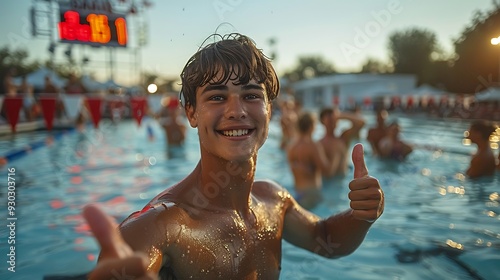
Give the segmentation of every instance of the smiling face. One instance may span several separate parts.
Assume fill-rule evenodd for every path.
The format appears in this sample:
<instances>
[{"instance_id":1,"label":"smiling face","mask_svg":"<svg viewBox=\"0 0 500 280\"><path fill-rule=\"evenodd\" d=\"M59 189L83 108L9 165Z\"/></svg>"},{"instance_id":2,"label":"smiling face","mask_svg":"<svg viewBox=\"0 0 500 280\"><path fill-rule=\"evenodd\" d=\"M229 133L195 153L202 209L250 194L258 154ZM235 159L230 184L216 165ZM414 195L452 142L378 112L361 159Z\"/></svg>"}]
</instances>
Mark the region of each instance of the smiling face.
<instances>
[{"instance_id":1,"label":"smiling face","mask_svg":"<svg viewBox=\"0 0 500 280\"><path fill-rule=\"evenodd\" d=\"M264 143L267 137L271 113L271 106L263 85L258 83L254 78L246 84L239 84L237 75L233 74L229 79L222 83L209 83L196 89L196 106L186 106L186 114L191 126L197 128L201 147L202 155L209 154L230 161L247 161L257 155L257 151Z\"/></svg>"}]
</instances>

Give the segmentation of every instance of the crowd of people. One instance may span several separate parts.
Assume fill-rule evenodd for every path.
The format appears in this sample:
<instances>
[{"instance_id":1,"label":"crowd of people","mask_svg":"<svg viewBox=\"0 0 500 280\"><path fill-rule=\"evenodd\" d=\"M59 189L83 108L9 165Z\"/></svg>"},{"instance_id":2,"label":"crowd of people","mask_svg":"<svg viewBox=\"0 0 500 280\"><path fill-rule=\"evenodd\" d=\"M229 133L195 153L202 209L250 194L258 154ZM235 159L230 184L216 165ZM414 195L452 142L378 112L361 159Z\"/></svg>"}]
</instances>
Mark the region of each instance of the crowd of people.
<instances>
[{"instance_id":1,"label":"crowd of people","mask_svg":"<svg viewBox=\"0 0 500 280\"><path fill-rule=\"evenodd\" d=\"M293 175L297 201L304 207L309 209L315 207L321 200L321 193L322 179L334 176L342 176L346 174L348 161L347 153L352 146L353 139L359 138L359 132L366 125L362 114L354 112L342 112L337 108L324 108L316 113L294 109L293 97L289 96L279 103L281 110L281 123L282 133L281 148L286 151L290 169ZM366 140L370 145L372 156L387 160L403 161L417 148L425 148L404 141L400 136L401 128L397 121L388 123L389 112L384 109L378 109L376 113L376 124L367 130ZM494 175L496 169L500 170L500 154L496 157L490 145L490 136L494 135L496 127L492 122L484 120L477 120L472 122L468 131L470 142L477 145L477 152L471 157L470 166L464 173L470 178L475 178ZM318 141L313 139L316 123L323 125L324 135ZM337 124L340 119L346 121L350 124L342 130L336 136Z\"/></svg>"},{"instance_id":2,"label":"crowd of people","mask_svg":"<svg viewBox=\"0 0 500 280\"><path fill-rule=\"evenodd\" d=\"M319 116L319 121L324 128L324 136L318 141L314 141L312 136L314 132L316 120L316 116L310 112L295 112L298 116L296 123L288 126L295 126L297 131L296 136L288 140L289 144L282 148L286 151L289 164L295 180L296 198L303 207L310 208L314 207L321 199L320 189L322 185L322 177L328 177L343 176L347 174L349 157L348 154L352 140L359 136L359 132L366 123L359 114L347 112L342 112L335 108L327 108L320 111ZM350 122L350 127L344 130L338 135L336 135L336 128L339 120L345 120Z\"/></svg>"},{"instance_id":3,"label":"crowd of people","mask_svg":"<svg viewBox=\"0 0 500 280\"><path fill-rule=\"evenodd\" d=\"M23 121L30 122L42 118L42 111L39 98L42 96L51 96L56 98L55 115L56 118L60 119L67 116L66 109L61 98L61 93L70 94L85 94L89 92L78 77L74 73L70 74L68 81L64 86L60 87L56 86L49 75L44 77L43 86L36 88L31 84L30 84L26 75L22 75L20 84L14 83L15 69L10 69L3 79L3 90L6 97L21 97L23 100L22 108L23 116ZM2 117L6 118L5 112L5 108L2 108Z\"/></svg>"},{"instance_id":4,"label":"crowd of people","mask_svg":"<svg viewBox=\"0 0 500 280\"><path fill-rule=\"evenodd\" d=\"M69 125L73 124L80 130L84 130L84 125L90 121L91 117L85 98L82 99L82 106L75 104L79 108L67 108L63 101L63 94L67 96L77 96L88 97L94 95L84 84L79 76L74 73L70 73L65 85L59 87L54 83L49 75L44 76L43 87L39 87L35 90L34 86L29 83L26 75L22 76L20 84L14 83L15 70L11 69L5 76L3 80L3 92L6 97L19 97L23 99L22 109L21 122L31 122L43 119L40 97L54 97L56 101L54 116L56 120L63 120ZM157 119L160 125L165 131L166 141L169 146L180 146L184 142L186 131L186 126L182 116L182 110L177 98L169 96L165 96L162 101L160 108L157 113L147 108L145 115ZM131 97L118 94L113 89L109 89L109 91L105 98L103 114L103 117L109 117L115 124L125 117L131 117L131 108L127 101ZM1 116L3 120L7 120L6 107L2 106ZM77 109L77 112L71 113L68 112L73 109ZM73 119L72 115L77 115Z\"/></svg>"}]
</instances>

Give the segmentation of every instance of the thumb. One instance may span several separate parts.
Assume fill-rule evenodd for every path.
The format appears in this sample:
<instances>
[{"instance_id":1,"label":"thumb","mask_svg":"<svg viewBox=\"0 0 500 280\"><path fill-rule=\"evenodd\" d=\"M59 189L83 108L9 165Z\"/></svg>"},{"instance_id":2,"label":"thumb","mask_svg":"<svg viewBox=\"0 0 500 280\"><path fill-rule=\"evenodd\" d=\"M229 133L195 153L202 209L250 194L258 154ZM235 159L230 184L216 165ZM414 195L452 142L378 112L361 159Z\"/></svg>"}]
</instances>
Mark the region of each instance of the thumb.
<instances>
[{"instance_id":1,"label":"thumb","mask_svg":"<svg viewBox=\"0 0 500 280\"><path fill-rule=\"evenodd\" d=\"M363 145L359 143L354 146L352 153L352 159L354 166L354 179L355 179L363 177L368 176L368 170L365 163Z\"/></svg>"},{"instance_id":2,"label":"thumb","mask_svg":"<svg viewBox=\"0 0 500 280\"><path fill-rule=\"evenodd\" d=\"M95 204L89 204L83 208L83 215L88 223L95 238L98 242L101 248L101 257L108 258L122 258L132 254L132 250L123 239L118 229L118 226L114 218L108 215Z\"/></svg>"}]
</instances>

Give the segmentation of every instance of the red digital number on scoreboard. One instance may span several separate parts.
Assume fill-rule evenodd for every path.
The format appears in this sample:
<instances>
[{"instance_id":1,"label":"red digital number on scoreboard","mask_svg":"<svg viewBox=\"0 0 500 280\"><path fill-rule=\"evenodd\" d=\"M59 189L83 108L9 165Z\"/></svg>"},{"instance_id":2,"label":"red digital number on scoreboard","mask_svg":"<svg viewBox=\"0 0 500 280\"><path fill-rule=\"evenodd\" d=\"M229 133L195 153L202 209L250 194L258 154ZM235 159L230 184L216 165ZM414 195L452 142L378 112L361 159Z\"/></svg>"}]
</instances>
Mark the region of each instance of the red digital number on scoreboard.
<instances>
[{"instance_id":1,"label":"red digital number on scoreboard","mask_svg":"<svg viewBox=\"0 0 500 280\"><path fill-rule=\"evenodd\" d=\"M92 13L86 15L82 15L76 11L68 10L61 13L61 20L58 24L59 38L62 42L88 44L96 46L111 46L126 47L127 43L127 24L124 17L113 14L109 15Z\"/></svg>"}]
</instances>

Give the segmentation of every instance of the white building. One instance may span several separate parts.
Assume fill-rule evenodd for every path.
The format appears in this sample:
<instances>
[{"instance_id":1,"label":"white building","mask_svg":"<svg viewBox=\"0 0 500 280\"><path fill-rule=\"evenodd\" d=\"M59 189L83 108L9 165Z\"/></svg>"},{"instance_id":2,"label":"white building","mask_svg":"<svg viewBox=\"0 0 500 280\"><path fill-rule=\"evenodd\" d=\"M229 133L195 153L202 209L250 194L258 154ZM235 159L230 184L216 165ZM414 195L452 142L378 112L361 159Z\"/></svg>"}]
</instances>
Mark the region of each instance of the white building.
<instances>
[{"instance_id":1,"label":"white building","mask_svg":"<svg viewBox=\"0 0 500 280\"><path fill-rule=\"evenodd\" d=\"M384 102L384 98L400 97L402 99L414 93L416 85L416 76L404 74L333 74L335 75L326 76L300 81L290 85L294 93L296 99L302 102L304 108L309 109L327 107L337 105L341 108L351 108L356 104L363 104L370 107L374 102Z\"/></svg>"}]
</instances>

